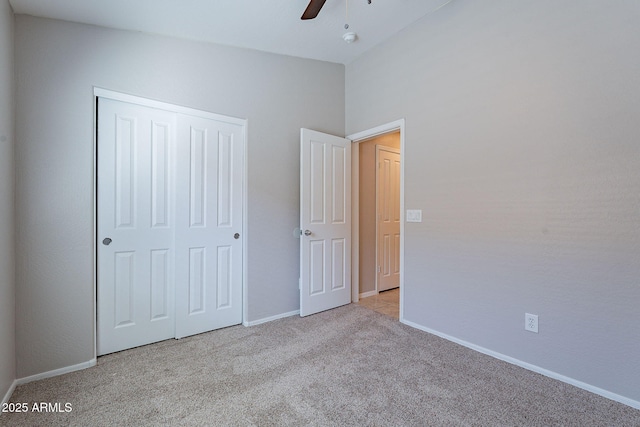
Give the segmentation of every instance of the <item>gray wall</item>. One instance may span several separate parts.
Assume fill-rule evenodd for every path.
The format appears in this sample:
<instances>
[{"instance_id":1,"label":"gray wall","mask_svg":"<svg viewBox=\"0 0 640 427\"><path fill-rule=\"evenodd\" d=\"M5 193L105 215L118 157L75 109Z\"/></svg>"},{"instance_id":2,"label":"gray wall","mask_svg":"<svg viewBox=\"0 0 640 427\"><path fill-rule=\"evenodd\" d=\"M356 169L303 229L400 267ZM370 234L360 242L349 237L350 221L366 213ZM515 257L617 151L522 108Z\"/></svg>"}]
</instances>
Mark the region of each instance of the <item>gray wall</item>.
<instances>
[{"instance_id":1,"label":"gray wall","mask_svg":"<svg viewBox=\"0 0 640 427\"><path fill-rule=\"evenodd\" d=\"M17 340L18 378L88 361L94 356L93 253L93 86L99 87L213 112L248 119L248 316L251 321L299 309L298 282L298 241L291 232L299 224L299 128L307 127L335 134L344 134L344 67L340 65L220 46L23 16L16 16L17 106L17 255Z\"/></svg>"},{"instance_id":2,"label":"gray wall","mask_svg":"<svg viewBox=\"0 0 640 427\"><path fill-rule=\"evenodd\" d=\"M405 117L405 209L423 209L423 223L406 223L404 294L405 320L640 402L640 327L640 101L640 2L635 0L562 2L543 0L523 2L457 0L351 63L346 68L347 134ZM524 331L524 312L539 314L539 335Z\"/></svg>"},{"instance_id":3,"label":"gray wall","mask_svg":"<svg viewBox=\"0 0 640 427\"><path fill-rule=\"evenodd\" d=\"M14 270L14 115L13 44L14 20L12 11L7 0L0 0L0 400L2 400L15 378L15 313L14 309L15 293Z\"/></svg>"}]
</instances>

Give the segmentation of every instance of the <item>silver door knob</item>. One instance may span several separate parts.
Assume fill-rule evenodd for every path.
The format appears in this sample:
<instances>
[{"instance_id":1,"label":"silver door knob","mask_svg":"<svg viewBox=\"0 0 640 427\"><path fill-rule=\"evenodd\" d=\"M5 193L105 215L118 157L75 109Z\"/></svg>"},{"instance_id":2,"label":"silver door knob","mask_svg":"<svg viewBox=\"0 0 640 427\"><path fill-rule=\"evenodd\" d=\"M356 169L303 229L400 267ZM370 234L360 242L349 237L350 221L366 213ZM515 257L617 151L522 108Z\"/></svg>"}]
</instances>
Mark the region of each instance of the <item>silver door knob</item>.
<instances>
[{"instance_id":1,"label":"silver door knob","mask_svg":"<svg viewBox=\"0 0 640 427\"><path fill-rule=\"evenodd\" d=\"M235 240L239 239L240 235L239 233L235 233L234 235L234 239L237 239Z\"/></svg>"},{"instance_id":2,"label":"silver door knob","mask_svg":"<svg viewBox=\"0 0 640 427\"><path fill-rule=\"evenodd\" d=\"M307 229L307 230L304 231L304 235L306 236L310 236L312 233L311 231Z\"/></svg>"},{"instance_id":3,"label":"silver door knob","mask_svg":"<svg viewBox=\"0 0 640 427\"><path fill-rule=\"evenodd\" d=\"M102 243L106 246L108 246L112 241L112 239L110 238L107 238L103 239Z\"/></svg>"}]
</instances>

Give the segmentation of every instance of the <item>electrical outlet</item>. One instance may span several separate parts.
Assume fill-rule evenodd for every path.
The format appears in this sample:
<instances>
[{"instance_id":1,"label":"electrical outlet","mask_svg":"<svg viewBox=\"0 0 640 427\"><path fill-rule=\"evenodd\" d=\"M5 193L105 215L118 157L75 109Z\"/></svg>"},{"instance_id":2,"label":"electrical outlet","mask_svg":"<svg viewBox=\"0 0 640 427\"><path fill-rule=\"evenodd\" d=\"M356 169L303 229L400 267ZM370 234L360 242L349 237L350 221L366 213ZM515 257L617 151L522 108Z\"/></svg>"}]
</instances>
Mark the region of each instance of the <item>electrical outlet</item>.
<instances>
[{"instance_id":1,"label":"electrical outlet","mask_svg":"<svg viewBox=\"0 0 640 427\"><path fill-rule=\"evenodd\" d=\"M538 333L538 315L531 314L527 313L525 313L525 330L536 333Z\"/></svg>"}]
</instances>

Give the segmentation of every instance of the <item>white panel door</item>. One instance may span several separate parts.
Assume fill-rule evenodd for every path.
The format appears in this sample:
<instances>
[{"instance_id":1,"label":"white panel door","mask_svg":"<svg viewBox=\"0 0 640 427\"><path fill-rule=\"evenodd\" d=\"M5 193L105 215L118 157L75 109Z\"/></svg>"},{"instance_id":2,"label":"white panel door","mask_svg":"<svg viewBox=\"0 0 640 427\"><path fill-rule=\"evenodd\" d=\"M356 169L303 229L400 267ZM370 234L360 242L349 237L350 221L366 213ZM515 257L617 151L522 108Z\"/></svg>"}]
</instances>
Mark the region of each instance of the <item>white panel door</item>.
<instances>
[{"instance_id":1,"label":"white panel door","mask_svg":"<svg viewBox=\"0 0 640 427\"><path fill-rule=\"evenodd\" d=\"M351 140L306 129L301 129L301 207L300 292L300 315L305 316L350 303L351 299Z\"/></svg>"},{"instance_id":2,"label":"white panel door","mask_svg":"<svg viewBox=\"0 0 640 427\"><path fill-rule=\"evenodd\" d=\"M185 115L178 115L179 147L177 158L178 169L176 223L176 280L179 288L186 291L176 294L176 338L182 337L241 323L242 319L242 174L244 130L242 126Z\"/></svg>"},{"instance_id":3,"label":"white panel door","mask_svg":"<svg viewBox=\"0 0 640 427\"><path fill-rule=\"evenodd\" d=\"M98 276L97 345L99 355L174 337L173 229L172 188L171 182L176 122L174 115L167 112L102 98L99 103L98 184L98 213L97 217L98 239L97 263Z\"/></svg>"},{"instance_id":4,"label":"white panel door","mask_svg":"<svg viewBox=\"0 0 640 427\"><path fill-rule=\"evenodd\" d=\"M377 291L382 291L399 287L400 281L400 154L398 150L388 147L376 146L377 167L376 174L377 224Z\"/></svg>"},{"instance_id":5,"label":"white panel door","mask_svg":"<svg viewBox=\"0 0 640 427\"><path fill-rule=\"evenodd\" d=\"M190 115L100 97L98 108L98 232L97 348L100 355L175 337L181 337L242 323L242 234L244 126L233 120L228 122L203 115Z\"/></svg>"}]
</instances>

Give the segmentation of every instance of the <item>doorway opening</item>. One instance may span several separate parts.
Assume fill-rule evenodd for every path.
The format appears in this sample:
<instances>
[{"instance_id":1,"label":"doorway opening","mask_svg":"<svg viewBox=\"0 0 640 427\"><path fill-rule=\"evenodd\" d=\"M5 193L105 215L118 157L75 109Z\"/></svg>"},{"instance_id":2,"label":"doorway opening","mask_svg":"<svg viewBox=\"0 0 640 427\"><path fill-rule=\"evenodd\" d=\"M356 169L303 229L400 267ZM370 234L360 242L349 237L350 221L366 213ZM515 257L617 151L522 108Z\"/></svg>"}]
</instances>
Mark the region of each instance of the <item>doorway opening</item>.
<instances>
[{"instance_id":1,"label":"doorway opening","mask_svg":"<svg viewBox=\"0 0 640 427\"><path fill-rule=\"evenodd\" d=\"M403 219L404 195L404 120L400 120L371 129L347 137L354 142L352 159L353 177L352 195L355 202L353 206L353 244L352 261L353 269L352 292L352 301L399 319L403 320L403 295L404 223Z\"/></svg>"}]
</instances>

